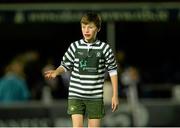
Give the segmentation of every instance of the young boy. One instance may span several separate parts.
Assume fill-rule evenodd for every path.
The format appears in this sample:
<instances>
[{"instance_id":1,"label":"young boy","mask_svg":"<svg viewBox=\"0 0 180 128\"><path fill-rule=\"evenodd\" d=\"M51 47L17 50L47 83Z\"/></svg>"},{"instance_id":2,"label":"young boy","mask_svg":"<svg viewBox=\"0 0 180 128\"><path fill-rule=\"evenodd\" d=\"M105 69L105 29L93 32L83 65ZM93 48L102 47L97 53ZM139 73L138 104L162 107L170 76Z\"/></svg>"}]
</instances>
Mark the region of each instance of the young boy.
<instances>
[{"instance_id":1,"label":"young boy","mask_svg":"<svg viewBox=\"0 0 180 128\"><path fill-rule=\"evenodd\" d=\"M110 47L107 43L102 42L96 38L97 34L101 28L101 18L98 14L94 13L87 13L81 17L81 27L83 38L79 40L72 43L63 57L61 64L56 70L52 70L45 72L45 78L52 79L70 69L71 73L68 101L68 114L71 114L73 127L83 127L83 120L85 112L87 112L88 118L88 127L100 127L101 120L105 114L104 110L103 97L103 87L106 68L108 71L111 79L113 91L112 102L112 111L114 112L117 108L119 103L118 96L117 64L112 51Z\"/></svg>"}]
</instances>

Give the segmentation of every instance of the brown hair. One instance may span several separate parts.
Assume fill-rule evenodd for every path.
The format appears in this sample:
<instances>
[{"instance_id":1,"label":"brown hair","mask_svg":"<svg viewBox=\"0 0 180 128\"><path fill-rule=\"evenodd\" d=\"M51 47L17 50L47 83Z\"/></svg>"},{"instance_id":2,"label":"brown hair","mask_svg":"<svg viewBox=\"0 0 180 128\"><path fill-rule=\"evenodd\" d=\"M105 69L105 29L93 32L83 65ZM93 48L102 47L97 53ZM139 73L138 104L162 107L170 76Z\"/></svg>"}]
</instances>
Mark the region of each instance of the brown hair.
<instances>
[{"instance_id":1,"label":"brown hair","mask_svg":"<svg viewBox=\"0 0 180 128\"><path fill-rule=\"evenodd\" d=\"M102 21L100 15L96 13L92 12L87 12L89 13L84 14L81 19L81 23L86 24L90 23L88 22L93 22L99 30L101 27L101 23Z\"/></svg>"}]
</instances>

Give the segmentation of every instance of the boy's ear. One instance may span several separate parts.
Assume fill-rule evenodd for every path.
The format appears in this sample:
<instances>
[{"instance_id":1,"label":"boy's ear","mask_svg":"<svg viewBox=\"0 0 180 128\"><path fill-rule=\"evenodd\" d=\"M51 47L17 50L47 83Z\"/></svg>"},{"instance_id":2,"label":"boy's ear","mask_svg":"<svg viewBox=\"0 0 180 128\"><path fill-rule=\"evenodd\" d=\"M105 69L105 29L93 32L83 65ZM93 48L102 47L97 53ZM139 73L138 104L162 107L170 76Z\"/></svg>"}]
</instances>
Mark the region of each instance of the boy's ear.
<instances>
[{"instance_id":1,"label":"boy's ear","mask_svg":"<svg viewBox=\"0 0 180 128\"><path fill-rule=\"evenodd\" d=\"M101 29L100 27L98 30L98 33Z\"/></svg>"}]
</instances>

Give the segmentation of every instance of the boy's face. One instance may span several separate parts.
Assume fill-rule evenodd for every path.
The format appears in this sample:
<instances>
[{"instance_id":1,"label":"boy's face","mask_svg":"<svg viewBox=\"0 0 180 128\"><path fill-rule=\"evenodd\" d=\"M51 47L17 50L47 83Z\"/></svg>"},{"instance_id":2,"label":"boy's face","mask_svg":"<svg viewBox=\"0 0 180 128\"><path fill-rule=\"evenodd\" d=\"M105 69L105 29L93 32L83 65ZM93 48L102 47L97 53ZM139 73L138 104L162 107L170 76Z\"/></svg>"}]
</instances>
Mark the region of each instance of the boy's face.
<instances>
[{"instance_id":1,"label":"boy's face","mask_svg":"<svg viewBox=\"0 0 180 128\"><path fill-rule=\"evenodd\" d=\"M93 22L89 22L91 23L85 24L81 23L81 27L83 36L85 40L85 41L89 42L93 42L96 37L97 33L98 31L99 33L99 30Z\"/></svg>"}]
</instances>

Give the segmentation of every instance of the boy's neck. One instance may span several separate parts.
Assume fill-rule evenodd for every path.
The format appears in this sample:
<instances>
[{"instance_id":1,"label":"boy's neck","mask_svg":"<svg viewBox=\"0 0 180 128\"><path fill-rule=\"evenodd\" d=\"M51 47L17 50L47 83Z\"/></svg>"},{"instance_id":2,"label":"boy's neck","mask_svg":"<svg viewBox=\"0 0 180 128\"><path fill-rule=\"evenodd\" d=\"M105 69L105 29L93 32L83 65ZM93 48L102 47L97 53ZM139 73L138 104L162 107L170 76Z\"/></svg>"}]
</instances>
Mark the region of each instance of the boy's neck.
<instances>
[{"instance_id":1,"label":"boy's neck","mask_svg":"<svg viewBox=\"0 0 180 128\"><path fill-rule=\"evenodd\" d=\"M84 39L85 42L88 43L94 43L96 41L96 37L95 39L87 40Z\"/></svg>"}]
</instances>

